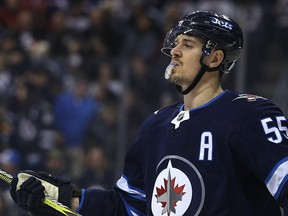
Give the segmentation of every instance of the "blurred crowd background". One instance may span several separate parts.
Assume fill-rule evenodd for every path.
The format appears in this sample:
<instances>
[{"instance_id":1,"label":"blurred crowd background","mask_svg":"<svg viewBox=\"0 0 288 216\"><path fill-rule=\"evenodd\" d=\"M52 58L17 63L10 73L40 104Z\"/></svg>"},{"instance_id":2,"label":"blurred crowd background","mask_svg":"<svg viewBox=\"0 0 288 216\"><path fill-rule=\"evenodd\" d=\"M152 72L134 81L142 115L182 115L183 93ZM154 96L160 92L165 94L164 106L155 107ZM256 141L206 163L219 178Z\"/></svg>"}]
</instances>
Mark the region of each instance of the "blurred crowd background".
<instances>
[{"instance_id":1,"label":"blurred crowd background","mask_svg":"<svg viewBox=\"0 0 288 216\"><path fill-rule=\"evenodd\" d=\"M14 175L20 170L27 169L46 172L72 180L80 188L100 187L111 188L120 176L126 151L133 142L138 127L149 114L166 105L181 99L175 88L164 79L164 71L170 60L160 52L164 37L168 29L187 12L201 9L212 10L231 16L243 27L245 39L243 53L232 72L223 78L223 86L232 90L261 95L273 100L288 115L288 99L287 95L288 85L288 0L269 0L265 1L241 0L131 0L0 0L0 168ZM9 187L0 181L0 216L21 216L25 214L16 207L9 196Z\"/></svg>"}]
</instances>

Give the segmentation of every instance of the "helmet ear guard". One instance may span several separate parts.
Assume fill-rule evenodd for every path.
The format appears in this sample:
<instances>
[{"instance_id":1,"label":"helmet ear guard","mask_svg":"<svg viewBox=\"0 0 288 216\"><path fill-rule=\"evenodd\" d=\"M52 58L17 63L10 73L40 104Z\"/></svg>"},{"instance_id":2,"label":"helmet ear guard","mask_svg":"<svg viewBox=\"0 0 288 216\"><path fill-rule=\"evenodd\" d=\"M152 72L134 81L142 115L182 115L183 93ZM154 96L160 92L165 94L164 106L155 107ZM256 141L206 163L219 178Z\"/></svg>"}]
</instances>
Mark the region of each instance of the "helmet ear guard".
<instances>
[{"instance_id":1,"label":"helmet ear guard","mask_svg":"<svg viewBox=\"0 0 288 216\"><path fill-rule=\"evenodd\" d=\"M211 68L206 65L205 65L204 61L204 57L207 56L209 56L211 54L212 50L216 48L217 47L217 43L211 40L207 40L205 44L203 46L202 51L202 55L200 59L200 63L204 69L208 72L214 71L218 69L220 70L222 65L222 63L225 58L225 57L223 59L221 63L216 67ZM223 50L224 56L225 54L225 53Z\"/></svg>"},{"instance_id":2,"label":"helmet ear guard","mask_svg":"<svg viewBox=\"0 0 288 216\"><path fill-rule=\"evenodd\" d=\"M211 40L207 40L205 44L203 45L202 52L204 55L209 56L214 48L216 48L217 44L217 43Z\"/></svg>"}]
</instances>

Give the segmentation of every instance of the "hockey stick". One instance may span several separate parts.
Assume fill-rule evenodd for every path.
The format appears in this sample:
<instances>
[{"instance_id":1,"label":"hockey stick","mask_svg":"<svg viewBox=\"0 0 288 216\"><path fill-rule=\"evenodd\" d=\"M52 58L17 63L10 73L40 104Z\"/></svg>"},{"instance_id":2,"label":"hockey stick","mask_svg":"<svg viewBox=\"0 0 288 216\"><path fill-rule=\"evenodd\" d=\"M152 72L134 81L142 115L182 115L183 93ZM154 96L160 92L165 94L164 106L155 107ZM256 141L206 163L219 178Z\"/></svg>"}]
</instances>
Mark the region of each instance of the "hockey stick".
<instances>
[{"instance_id":1,"label":"hockey stick","mask_svg":"<svg viewBox=\"0 0 288 216\"><path fill-rule=\"evenodd\" d=\"M78 213L76 213L71 210L71 209L64 205L54 200L50 199L48 198L50 197L45 197L42 201L43 203L49 206L62 214L64 215L62 216L82 216ZM10 184L13 178L13 176L0 169L0 179L1 179L6 182Z\"/></svg>"}]
</instances>

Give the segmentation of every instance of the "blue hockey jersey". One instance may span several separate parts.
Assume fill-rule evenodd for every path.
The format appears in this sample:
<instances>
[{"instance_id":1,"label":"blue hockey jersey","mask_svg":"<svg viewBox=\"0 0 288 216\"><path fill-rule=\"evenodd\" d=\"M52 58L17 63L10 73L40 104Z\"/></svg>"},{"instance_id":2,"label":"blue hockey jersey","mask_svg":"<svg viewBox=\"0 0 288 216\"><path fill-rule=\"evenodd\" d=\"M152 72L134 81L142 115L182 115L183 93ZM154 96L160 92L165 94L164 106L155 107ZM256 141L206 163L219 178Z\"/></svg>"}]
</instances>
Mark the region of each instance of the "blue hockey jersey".
<instances>
[{"instance_id":1,"label":"blue hockey jersey","mask_svg":"<svg viewBox=\"0 0 288 216\"><path fill-rule=\"evenodd\" d=\"M78 211L84 215L130 215L139 215L190 216L194 215L205 216L281 216L280 206L287 206L288 174L288 122L281 110L267 99L255 95L241 94L230 91L225 91L209 102L202 106L187 111L183 110L183 102L179 102L156 111L146 119L140 128L134 143L126 156L124 171L115 188L111 190L100 190L96 189L84 190Z\"/></svg>"}]
</instances>

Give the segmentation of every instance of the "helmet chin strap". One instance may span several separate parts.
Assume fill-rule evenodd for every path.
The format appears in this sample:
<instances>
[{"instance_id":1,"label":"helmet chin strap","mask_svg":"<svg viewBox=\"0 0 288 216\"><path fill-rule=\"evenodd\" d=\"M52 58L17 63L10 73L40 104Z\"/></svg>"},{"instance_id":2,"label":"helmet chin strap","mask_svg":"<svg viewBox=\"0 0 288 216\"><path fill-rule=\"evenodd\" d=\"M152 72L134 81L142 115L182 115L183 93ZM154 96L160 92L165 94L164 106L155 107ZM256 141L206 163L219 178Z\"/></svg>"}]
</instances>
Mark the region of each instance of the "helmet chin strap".
<instances>
[{"instance_id":1,"label":"helmet chin strap","mask_svg":"<svg viewBox=\"0 0 288 216\"><path fill-rule=\"evenodd\" d=\"M176 85L176 89L182 94L184 95L188 94L191 90L195 88L195 87L199 82L205 73L205 72L209 72L214 71L220 68L219 67L219 66L212 68L211 68L206 65L205 65L203 61L205 56L208 56L203 53L201 56L200 61L201 66L202 66L194 80L184 91L183 89L180 85Z\"/></svg>"}]
</instances>

